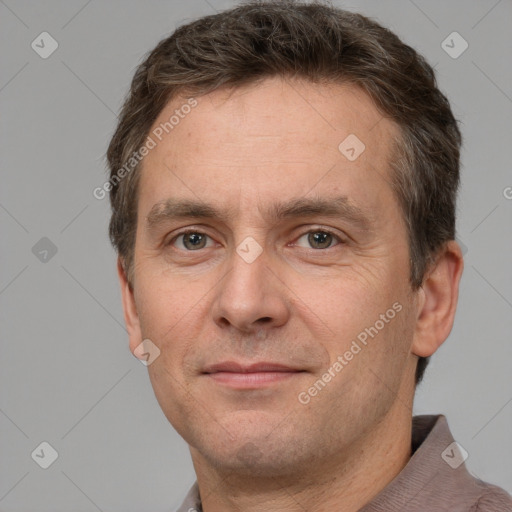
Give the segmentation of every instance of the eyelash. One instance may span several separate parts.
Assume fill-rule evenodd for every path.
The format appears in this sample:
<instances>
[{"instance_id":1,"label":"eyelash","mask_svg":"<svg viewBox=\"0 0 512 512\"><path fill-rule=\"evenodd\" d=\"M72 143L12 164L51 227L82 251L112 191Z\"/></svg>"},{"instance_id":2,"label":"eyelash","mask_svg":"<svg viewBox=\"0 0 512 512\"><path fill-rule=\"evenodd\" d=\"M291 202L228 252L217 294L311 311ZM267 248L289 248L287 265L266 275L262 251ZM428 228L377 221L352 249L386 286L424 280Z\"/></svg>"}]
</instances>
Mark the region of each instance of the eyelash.
<instances>
[{"instance_id":1,"label":"eyelash","mask_svg":"<svg viewBox=\"0 0 512 512\"><path fill-rule=\"evenodd\" d=\"M309 250L316 251L325 251L333 248L339 245L344 244L347 242L333 231L329 229L323 228L315 228L307 231L298 236L297 240L308 234L313 233L325 233L331 236L340 243L335 245L328 247L324 249L319 249L309 248ZM187 229L187 230L180 232L173 237L169 242L164 245L170 246L180 237L189 234L197 234L204 235L212 239L208 234L198 230L192 229ZM185 249L186 252L198 252L200 249L196 251L188 250Z\"/></svg>"}]
</instances>

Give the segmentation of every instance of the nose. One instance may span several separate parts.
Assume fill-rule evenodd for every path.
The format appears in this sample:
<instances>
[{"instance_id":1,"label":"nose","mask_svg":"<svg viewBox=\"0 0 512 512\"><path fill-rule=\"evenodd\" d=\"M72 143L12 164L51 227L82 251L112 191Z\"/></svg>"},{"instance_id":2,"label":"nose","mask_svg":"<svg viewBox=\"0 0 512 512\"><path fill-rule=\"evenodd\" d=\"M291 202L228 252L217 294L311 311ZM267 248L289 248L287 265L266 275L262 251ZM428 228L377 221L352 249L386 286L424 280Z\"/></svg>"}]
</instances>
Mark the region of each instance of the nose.
<instances>
[{"instance_id":1,"label":"nose","mask_svg":"<svg viewBox=\"0 0 512 512\"><path fill-rule=\"evenodd\" d=\"M238 252L234 251L229 261L227 272L216 290L217 294L212 305L212 309L215 323L222 328L230 326L246 333L255 332L263 327L267 328L283 326L289 317L289 302L287 298L287 288L278 277L278 270L271 268L272 262L264 250L253 262L246 261Z\"/></svg>"}]
</instances>

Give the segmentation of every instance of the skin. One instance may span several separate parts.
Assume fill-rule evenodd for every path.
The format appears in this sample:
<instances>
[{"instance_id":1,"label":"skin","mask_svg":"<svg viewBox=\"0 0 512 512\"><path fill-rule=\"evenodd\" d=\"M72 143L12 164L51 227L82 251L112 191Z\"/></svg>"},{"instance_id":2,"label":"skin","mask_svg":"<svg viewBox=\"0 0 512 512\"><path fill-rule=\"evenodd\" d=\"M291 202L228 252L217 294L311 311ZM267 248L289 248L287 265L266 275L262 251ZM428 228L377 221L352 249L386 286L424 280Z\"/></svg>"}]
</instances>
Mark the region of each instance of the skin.
<instances>
[{"instance_id":1,"label":"skin","mask_svg":"<svg viewBox=\"0 0 512 512\"><path fill-rule=\"evenodd\" d=\"M205 512L254 511L295 511L360 510L399 473L410 457L411 421L417 356L431 356L449 335L453 324L463 263L460 247L454 240L444 246L420 289L413 293L409 281L409 257L405 224L390 185L391 142L400 134L397 125L380 114L368 96L353 85L319 84L275 78L231 91L219 90L198 98L198 105L144 158L139 194L133 290L128 284L120 259L118 269L131 352L146 338L160 348L160 356L147 367L155 395L168 420L189 445ZM277 362L303 370L283 380L252 389L233 389L202 373L206 365L228 360ZM364 211L369 222L365 229L344 217L313 214L276 220L267 214L269 205L297 198L330 198L341 195ZM233 217L167 219L148 229L147 218L155 203L168 198L202 200ZM306 405L297 396L312 387L361 334L397 302L403 307ZM355 161L349 161L337 147L350 134L356 134L366 148ZM264 250L252 263L247 263L235 249L249 236ZM198 250L179 235L184 227L208 235ZM164 122L187 100L174 98L154 124ZM323 246L307 235L322 232L322 228L334 233Z\"/></svg>"}]
</instances>

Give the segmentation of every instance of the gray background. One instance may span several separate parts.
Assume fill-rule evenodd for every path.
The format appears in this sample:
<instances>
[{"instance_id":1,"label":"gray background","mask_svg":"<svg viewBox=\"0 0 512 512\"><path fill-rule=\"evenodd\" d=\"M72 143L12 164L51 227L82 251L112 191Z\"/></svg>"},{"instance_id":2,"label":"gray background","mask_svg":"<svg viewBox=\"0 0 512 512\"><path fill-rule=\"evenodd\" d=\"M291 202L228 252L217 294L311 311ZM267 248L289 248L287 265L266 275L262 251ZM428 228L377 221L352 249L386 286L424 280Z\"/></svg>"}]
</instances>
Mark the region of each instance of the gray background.
<instances>
[{"instance_id":1,"label":"gray background","mask_svg":"<svg viewBox=\"0 0 512 512\"><path fill-rule=\"evenodd\" d=\"M96 200L91 191L105 182L104 154L116 121L117 112L137 64L148 50L183 22L235 5L228 0L150 1L45 1L0 0L0 51L1 161L0 218L3 248L0 269L1 344L0 371L0 511L174 511L195 479L187 447L166 421L154 397L146 369L129 353L115 268L115 255L107 240L108 202ZM469 452L468 465L473 474L512 491L512 393L510 363L512 359L512 274L510 265L512 212L510 163L512 95L510 56L512 52L512 4L509 0L453 1L373 1L334 2L374 17L420 51L437 70L440 86L448 94L464 134L463 175L458 211L458 236L467 249L458 314L450 338L434 357L416 399L415 413L445 413L457 441ZM40 468L30 455L42 441L50 442L60 456L47 470ZM60 46L48 59L42 59L30 46L42 31L48 31ZM467 50L455 60L445 52L440 43L455 30L470 44ZM43 236L51 240L58 252L41 252L48 248Z\"/></svg>"}]
</instances>

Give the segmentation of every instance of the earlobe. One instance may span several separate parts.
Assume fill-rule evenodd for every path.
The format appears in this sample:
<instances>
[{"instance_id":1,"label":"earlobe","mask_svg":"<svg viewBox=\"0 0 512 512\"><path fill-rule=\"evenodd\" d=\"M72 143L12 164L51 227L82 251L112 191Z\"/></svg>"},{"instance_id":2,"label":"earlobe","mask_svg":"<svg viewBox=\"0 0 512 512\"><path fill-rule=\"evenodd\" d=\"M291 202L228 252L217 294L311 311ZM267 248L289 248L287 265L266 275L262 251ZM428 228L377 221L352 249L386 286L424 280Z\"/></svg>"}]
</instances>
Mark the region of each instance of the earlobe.
<instances>
[{"instance_id":1,"label":"earlobe","mask_svg":"<svg viewBox=\"0 0 512 512\"><path fill-rule=\"evenodd\" d=\"M125 323L129 338L129 347L132 354L138 345L139 346L142 341L141 328L134 298L134 293L129 284L122 260L118 256L117 265L117 270L121 288L122 301Z\"/></svg>"},{"instance_id":2,"label":"earlobe","mask_svg":"<svg viewBox=\"0 0 512 512\"><path fill-rule=\"evenodd\" d=\"M459 245L454 241L448 241L438 256L435 263L426 276L421 288L418 292L419 296L418 305L418 313L412 350L414 354L420 357L429 357L438 349L447 338L453 326L458 298L459 284L463 269L463 258Z\"/></svg>"}]
</instances>

